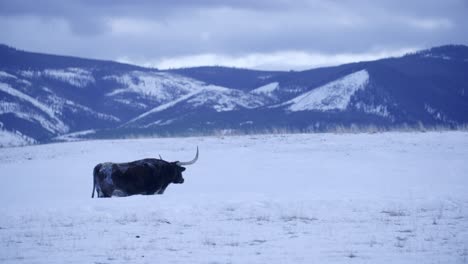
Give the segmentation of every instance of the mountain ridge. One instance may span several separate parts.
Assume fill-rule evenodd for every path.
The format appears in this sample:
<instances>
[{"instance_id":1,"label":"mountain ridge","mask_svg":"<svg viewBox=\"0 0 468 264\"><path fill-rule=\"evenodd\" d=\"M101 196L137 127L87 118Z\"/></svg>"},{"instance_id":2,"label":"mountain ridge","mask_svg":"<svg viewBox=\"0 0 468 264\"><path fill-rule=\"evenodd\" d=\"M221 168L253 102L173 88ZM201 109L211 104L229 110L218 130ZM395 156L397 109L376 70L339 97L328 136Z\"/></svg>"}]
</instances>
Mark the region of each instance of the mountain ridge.
<instances>
[{"instance_id":1,"label":"mountain ridge","mask_svg":"<svg viewBox=\"0 0 468 264\"><path fill-rule=\"evenodd\" d=\"M287 129L297 131L329 131L336 127L371 126L384 130L397 127L440 126L451 128L467 125L468 119L468 47L461 45L447 45L411 53L404 56L300 71L264 71L212 66L166 70L153 69L115 62L20 51L0 44L0 130L10 138L22 138L25 144L33 142L47 142L56 138L67 138L68 133L89 138L124 137L137 134L156 135L187 135L199 133L206 134L222 131L235 131L242 133Z\"/></svg>"}]
</instances>

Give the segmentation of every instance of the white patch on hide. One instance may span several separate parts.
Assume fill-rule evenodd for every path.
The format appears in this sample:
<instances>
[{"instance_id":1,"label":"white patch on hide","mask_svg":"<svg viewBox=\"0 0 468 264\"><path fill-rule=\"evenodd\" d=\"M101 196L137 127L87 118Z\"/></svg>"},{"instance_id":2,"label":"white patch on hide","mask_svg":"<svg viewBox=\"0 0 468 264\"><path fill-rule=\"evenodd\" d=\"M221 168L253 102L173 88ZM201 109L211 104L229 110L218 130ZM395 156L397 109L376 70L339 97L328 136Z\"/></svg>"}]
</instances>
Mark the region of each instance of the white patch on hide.
<instances>
[{"instance_id":1,"label":"white patch on hide","mask_svg":"<svg viewBox=\"0 0 468 264\"><path fill-rule=\"evenodd\" d=\"M119 189L115 189L112 194L111 196L122 197L128 196L129 195L125 192Z\"/></svg>"},{"instance_id":2,"label":"white patch on hide","mask_svg":"<svg viewBox=\"0 0 468 264\"><path fill-rule=\"evenodd\" d=\"M103 173L104 173L105 176L104 181L106 185L113 185L112 174L112 167L113 163L107 162L108 163L103 163L99 171Z\"/></svg>"}]
</instances>

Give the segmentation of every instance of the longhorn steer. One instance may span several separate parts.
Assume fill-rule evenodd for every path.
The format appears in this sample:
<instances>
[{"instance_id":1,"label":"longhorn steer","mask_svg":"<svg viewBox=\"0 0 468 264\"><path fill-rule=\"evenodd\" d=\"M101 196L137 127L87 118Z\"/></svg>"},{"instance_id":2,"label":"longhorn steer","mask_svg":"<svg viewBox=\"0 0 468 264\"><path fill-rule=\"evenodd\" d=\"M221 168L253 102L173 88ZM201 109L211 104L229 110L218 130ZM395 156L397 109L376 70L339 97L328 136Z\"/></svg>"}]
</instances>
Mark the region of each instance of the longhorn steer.
<instances>
[{"instance_id":1,"label":"longhorn steer","mask_svg":"<svg viewBox=\"0 0 468 264\"><path fill-rule=\"evenodd\" d=\"M163 194L165 190L170 183L180 184L184 182L184 178L182 177L182 173L185 169L183 166L194 164L198 158L198 148L194 159L187 162L170 162L159 159L149 158L126 163L117 163L107 162L96 165L93 172L93 187L92 198L94 198L94 193L96 189L98 197L127 196L138 194L148 195L159 194Z\"/></svg>"}]
</instances>

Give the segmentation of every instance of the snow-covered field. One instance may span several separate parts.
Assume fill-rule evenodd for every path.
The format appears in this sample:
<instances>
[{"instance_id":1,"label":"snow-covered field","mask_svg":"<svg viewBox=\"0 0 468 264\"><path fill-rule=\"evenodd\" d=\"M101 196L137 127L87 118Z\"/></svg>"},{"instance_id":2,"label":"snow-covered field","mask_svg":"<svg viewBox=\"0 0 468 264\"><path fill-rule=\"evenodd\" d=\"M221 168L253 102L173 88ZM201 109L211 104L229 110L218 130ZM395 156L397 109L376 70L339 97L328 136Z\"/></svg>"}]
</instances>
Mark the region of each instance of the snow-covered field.
<instances>
[{"instance_id":1,"label":"snow-covered field","mask_svg":"<svg viewBox=\"0 0 468 264\"><path fill-rule=\"evenodd\" d=\"M468 133L463 132L425 133L331 134L248 136L89 141L0 149L0 263L468 263ZM165 160L190 160L193 156L197 145L200 149L200 160L184 172L185 184L170 185L163 196L137 196L107 199L91 199L93 166L100 162L109 161L122 162L161 155Z\"/></svg>"}]
</instances>

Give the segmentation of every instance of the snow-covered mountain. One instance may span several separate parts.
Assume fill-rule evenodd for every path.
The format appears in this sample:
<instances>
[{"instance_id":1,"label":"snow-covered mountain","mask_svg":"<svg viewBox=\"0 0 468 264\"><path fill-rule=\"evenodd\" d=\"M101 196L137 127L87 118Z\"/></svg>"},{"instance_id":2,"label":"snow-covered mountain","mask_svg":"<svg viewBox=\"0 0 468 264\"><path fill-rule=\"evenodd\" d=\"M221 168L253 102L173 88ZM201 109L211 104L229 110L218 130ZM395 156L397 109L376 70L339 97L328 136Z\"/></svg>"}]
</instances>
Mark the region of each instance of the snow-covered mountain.
<instances>
[{"instance_id":1,"label":"snow-covered mountain","mask_svg":"<svg viewBox=\"0 0 468 264\"><path fill-rule=\"evenodd\" d=\"M0 44L0 145L26 144L57 139L71 139L75 137L118 137L141 134L178 134L211 133L224 130L245 132L281 129L324 131L338 127L371 126L383 129L405 126L439 126L452 127L463 126L468 123L468 46L444 46L418 52L401 57L296 72L260 71L219 67L200 67L165 71L112 62L25 52Z\"/></svg>"},{"instance_id":2,"label":"snow-covered mountain","mask_svg":"<svg viewBox=\"0 0 468 264\"><path fill-rule=\"evenodd\" d=\"M288 110L297 112L298 111L322 111L339 110L343 111L347 109L351 100L351 97L359 90L365 89L367 87L369 80L369 74L365 69L345 76L337 80L328 83L303 94L288 101L283 104L288 106Z\"/></svg>"}]
</instances>

